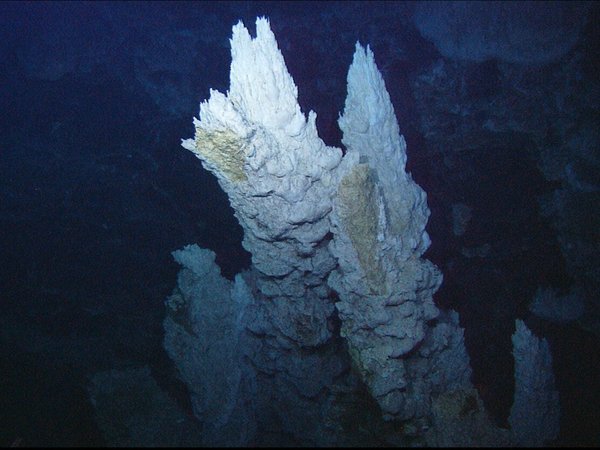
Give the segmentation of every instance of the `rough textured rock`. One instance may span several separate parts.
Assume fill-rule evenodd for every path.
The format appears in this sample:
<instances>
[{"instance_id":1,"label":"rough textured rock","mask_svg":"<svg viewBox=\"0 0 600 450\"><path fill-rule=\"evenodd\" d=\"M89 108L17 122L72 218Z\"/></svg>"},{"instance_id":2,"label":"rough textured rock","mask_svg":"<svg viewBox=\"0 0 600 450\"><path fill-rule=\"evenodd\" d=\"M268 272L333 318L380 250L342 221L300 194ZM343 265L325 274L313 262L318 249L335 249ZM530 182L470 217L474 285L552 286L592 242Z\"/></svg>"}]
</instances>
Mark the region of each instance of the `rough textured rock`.
<instances>
[{"instance_id":1,"label":"rough textured rock","mask_svg":"<svg viewBox=\"0 0 600 450\"><path fill-rule=\"evenodd\" d=\"M559 397L554 385L554 377L552 367L552 359L547 340L536 338L521 320L516 320L516 330L512 337L515 362L515 390L514 401L509 419L514 442L521 446L541 446L558 436L560 424L560 416Z\"/></svg>"},{"instance_id":2,"label":"rough textured rock","mask_svg":"<svg viewBox=\"0 0 600 450\"><path fill-rule=\"evenodd\" d=\"M341 441L330 429L331 404L348 385L348 356L335 329L334 298L341 323L341 336L346 338L352 363L387 419L411 420L409 434L419 436L426 429L431 395L469 386L470 369L457 314L440 314L431 297L443 279L433 264L421 258L430 243L425 227L429 215L424 192L405 171L406 151L390 99L371 52L358 44L348 76L348 99L340 122L348 152L326 146L317 134L314 111L304 117L297 102L297 88L288 72L267 19L256 20L257 37L253 39L240 21L233 29L230 88L226 96L212 89L210 98L201 104L199 118L194 120L196 136L181 143L203 161L203 166L214 174L227 195L244 232L243 247L252 254L253 269L245 277L253 294L242 320L248 334L243 352L256 372L253 408L261 441L271 432L275 443L282 443L281 435L291 436L291 442L321 444ZM207 294L228 303L225 280L183 288L191 300L172 297L169 303L172 309L181 303L200 305ZM192 313L193 330L202 342L185 344L186 349L203 348L216 339L211 330L223 323L205 323ZM211 382L193 370L220 356L204 353L181 370L198 391ZM192 261L202 255L188 251L174 254L195 275L216 272ZM185 285L191 273L180 276L179 286ZM225 397L236 391L228 386ZM182 351L175 358L187 360ZM209 379L219 374L205 373Z\"/></svg>"},{"instance_id":3,"label":"rough textured rock","mask_svg":"<svg viewBox=\"0 0 600 450\"><path fill-rule=\"evenodd\" d=\"M516 320L516 330L512 337L515 366L515 389L514 400L509 418L510 430L500 428L491 421L476 390L472 389L449 389L433 398L431 407L432 427L426 434L427 445L445 447L502 446L541 446L558 437L560 425L559 393L555 390L551 356L547 340L535 337L521 320Z\"/></svg>"},{"instance_id":4,"label":"rough textured rock","mask_svg":"<svg viewBox=\"0 0 600 450\"><path fill-rule=\"evenodd\" d=\"M165 333L164 346L175 363L181 378L189 388L194 414L203 424L203 443L210 445L243 445L251 441L255 432L254 407L252 403L254 384L254 373L243 360L243 354L246 336L245 332L244 316L252 297L239 274L234 283L222 277L213 252L191 244L183 249L173 252L174 257L183 267L178 276L177 286L166 302L168 314L164 322Z\"/></svg>"},{"instance_id":5,"label":"rough textured rock","mask_svg":"<svg viewBox=\"0 0 600 450\"><path fill-rule=\"evenodd\" d=\"M336 186L335 176L342 154L340 149L327 147L318 136L315 124L316 115L311 111L307 121L297 102L297 89L287 69L267 20L259 19L256 24L257 36L253 40L241 22L233 28L232 46L231 85L227 96L212 90L210 99L200 105L200 120L195 120L196 139L184 141L183 145L195 153L215 176L226 193L244 232L243 247L252 254L253 272L250 278L257 301L246 324L253 337L248 356L257 371L258 408L264 429L270 427L314 443L322 419L320 409L334 379L348 367L338 343L330 343L334 305L325 279L337 263L327 248L329 228L328 216Z\"/></svg>"},{"instance_id":6,"label":"rough textured rock","mask_svg":"<svg viewBox=\"0 0 600 450\"><path fill-rule=\"evenodd\" d=\"M251 38L246 28L240 23L233 28L232 47L231 84L227 96L212 90L210 99L200 105L200 120L195 120L196 139L183 141L184 146L195 153L218 179L220 184L228 195L236 216L244 230L243 247L252 254L253 265L258 274L256 283L268 307L270 321L283 337L304 346L314 346L326 342L330 335L326 322L334 310L324 280L336 264L325 246L329 226L327 215L331 210L331 199L335 192L335 169L341 161L341 150L326 146L318 136L315 124L316 115L312 111L306 121L297 102L297 88L288 72L274 37L266 20L257 20L257 39Z\"/></svg>"},{"instance_id":7,"label":"rough textured rock","mask_svg":"<svg viewBox=\"0 0 600 450\"><path fill-rule=\"evenodd\" d=\"M387 417L404 419L423 418L428 413L431 391L448 389L446 378L458 387L469 385L470 368L456 316L441 319L436 326L428 327L426 323L437 318L439 313L431 297L442 282L441 273L429 262L420 257L430 244L425 228L429 214L425 193L405 171L406 159L406 144L400 132L391 101L370 49L364 49L357 44L353 62L348 73L348 94L344 112L339 121L347 151L341 166L344 174L340 183L331 218L334 237L329 247L340 263L328 281L341 297L337 305L342 324L341 333L348 341L353 362ZM434 366L447 373L437 379L432 370Z\"/></svg>"}]
</instances>

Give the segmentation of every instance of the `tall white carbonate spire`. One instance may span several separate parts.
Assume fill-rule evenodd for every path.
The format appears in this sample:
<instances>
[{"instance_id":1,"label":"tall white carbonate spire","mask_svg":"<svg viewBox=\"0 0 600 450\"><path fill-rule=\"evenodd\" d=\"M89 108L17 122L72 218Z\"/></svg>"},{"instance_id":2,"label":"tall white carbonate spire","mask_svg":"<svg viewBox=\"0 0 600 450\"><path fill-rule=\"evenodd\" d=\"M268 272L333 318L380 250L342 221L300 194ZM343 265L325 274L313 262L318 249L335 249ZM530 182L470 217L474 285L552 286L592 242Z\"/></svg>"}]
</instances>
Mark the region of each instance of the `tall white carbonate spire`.
<instances>
[{"instance_id":1,"label":"tall white carbonate spire","mask_svg":"<svg viewBox=\"0 0 600 450\"><path fill-rule=\"evenodd\" d=\"M347 151L325 145L316 132L314 111L306 119L297 102L298 93L266 18L256 20L257 35L253 39L241 22L233 27L230 90L225 94L211 90L209 99L201 103L199 119L194 119L195 138L183 141L183 146L192 151L219 180L244 231L243 245L252 255L252 269L236 285L250 297L238 302L244 309L229 326L236 342L228 347L228 359L248 363L220 397L234 399L246 396L252 399L252 414L241 414L242 403L230 401L230 410L214 413L202 420L221 417L221 423L213 423L216 437L226 424L245 423L254 416L258 426L246 428L245 434L278 425L277 432L313 446L343 443L338 400L362 401L349 361L380 406L385 419L410 421L417 430L429 420L432 395L468 386L470 370L456 314L440 314L431 297L443 279L435 266L421 257L430 242L424 230L429 214L425 194L406 172L406 143L401 135L391 101L371 50L358 44L348 76L348 98L339 121ZM203 301L196 293L209 281L181 276L174 317L180 320L186 305ZM192 376L194 364L209 364L205 356L186 359L185 372L190 383L206 383L191 392L202 392L221 381ZM197 341L215 342L197 326L187 341L192 354L202 347ZM174 360L183 354L176 341L186 334L185 323L173 333L170 347ZM193 273L193 259L204 252L187 248L184 266ZM215 361L215 374L232 363ZM348 353L338 333L347 341ZM215 276L214 285L225 285ZM219 326L205 328L210 333ZM177 327L175 319L168 326Z\"/></svg>"}]
</instances>

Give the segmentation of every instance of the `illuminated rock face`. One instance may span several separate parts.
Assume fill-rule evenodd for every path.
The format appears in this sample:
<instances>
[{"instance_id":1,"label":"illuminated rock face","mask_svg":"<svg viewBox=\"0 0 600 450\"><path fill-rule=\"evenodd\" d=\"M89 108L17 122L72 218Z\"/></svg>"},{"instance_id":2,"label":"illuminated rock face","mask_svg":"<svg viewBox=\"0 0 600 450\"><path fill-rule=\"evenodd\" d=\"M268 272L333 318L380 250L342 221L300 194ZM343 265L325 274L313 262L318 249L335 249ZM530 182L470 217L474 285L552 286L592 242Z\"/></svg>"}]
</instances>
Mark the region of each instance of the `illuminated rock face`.
<instances>
[{"instance_id":1,"label":"illuminated rock face","mask_svg":"<svg viewBox=\"0 0 600 450\"><path fill-rule=\"evenodd\" d=\"M196 139L184 141L184 146L195 153L218 179L221 186L228 195L236 216L244 229L243 246L251 253L257 286L267 304L272 325L281 333L282 338L304 346L315 346L325 343L331 335L326 323L334 308L325 279L337 263L326 247L326 237L330 227L328 219L337 185L337 168L342 158L342 150L325 145L318 136L315 124L316 115L311 111L307 122L297 102L297 88L288 72L267 20L257 20L257 39L251 38L246 28L240 23L233 28L232 47L231 86L227 96L213 90L209 100L200 105L200 120L195 120Z\"/></svg>"},{"instance_id":2,"label":"illuminated rock face","mask_svg":"<svg viewBox=\"0 0 600 450\"><path fill-rule=\"evenodd\" d=\"M199 120L195 119L196 137L183 142L184 147L194 152L217 178L244 230L243 247L252 254L252 271L247 277L256 297L244 322L249 334L244 351L246 357L257 372L253 407L256 411L258 433L269 427L307 443L327 443L318 435L326 436L323 406L327 405L333 383L348 367L347 357L340 346L342 341L332 342L334 303L331 289L326 285L327 277L337 264L327 245L330 238L329 216L338 181L337 169L342 159L342 150L325 145L318 136L315 124L316 114L311 112L307 120L300 110L297 100L297 89L285 65L267 21L259 18L256 25L257 37L253 40L241 22L233 28L232 46L231 85L227 96L212 90L210 99L200 105Z\"/></svg>"},{"instance_id":3,"label":"illuminated rock face","mask_svg":"<svg viewBox=\"0 0 600 450\"><path fill-rule=\"evenodd\" d=\"M211 97L200 105L199 119L194 119L196 138L182 141L183 146L201 159L204 167L216 176L244 230L243 247L252 254L252 269L245 277L253 298L245 303L248 312L240 317L248 337L235 334L242 344L236 345L256 372L252 394L258 431L265 416L274 416L282 431L306 442L327 443L318 435L326 431L331 403L348 377L348 348L352 365L388 419L411 420L416 427L425 426L432 397L449 390L469 387L470 370L456 313L440 313L431 299L443 277L434 265L420 257L430 244L425 228L429 214L425 193L405 171L406 144L400 133L391 101L370 49L358 45L348 75L348 98L339 122L347 152L325 145L317 133L314 111L305 117L297 103L297 91L266 19L256 20L257 37L253 39L241 22L233 27L231 85L227 95L211 90ZM186 383L205 383L192 377L193 370L187 370ZM338 332L335 315L336 308L342 326ZM187 297L194 297L192 288Z\"/></svg>"},{"instance_id":4,"label":"illuminated rock face","mask_svg":"<svg viewBox=\"0 0 600 450\"><path fill-rule=\"evenodd\" d=\"M442 282L442 275L432 263L420 258L430 243L425 227L430 213L426 203L426 194L405 171L406 157L406 143L400 132L391 101L371 51L357 44L353 62L348 72L348 92L344 112L339 121L347 151L341 166L344 173L338 189L331 220L334 237L330 247L339 264L328 280L341 299L337 306L342 324L341 333L347 340L354 363L387 418L411 419L423 417L429 412L431 394L469 385L470 369L456 315L440 315L431 298ZM438 319L437 325L428 327L427 322Z\"/></svg>"}]
</instances>

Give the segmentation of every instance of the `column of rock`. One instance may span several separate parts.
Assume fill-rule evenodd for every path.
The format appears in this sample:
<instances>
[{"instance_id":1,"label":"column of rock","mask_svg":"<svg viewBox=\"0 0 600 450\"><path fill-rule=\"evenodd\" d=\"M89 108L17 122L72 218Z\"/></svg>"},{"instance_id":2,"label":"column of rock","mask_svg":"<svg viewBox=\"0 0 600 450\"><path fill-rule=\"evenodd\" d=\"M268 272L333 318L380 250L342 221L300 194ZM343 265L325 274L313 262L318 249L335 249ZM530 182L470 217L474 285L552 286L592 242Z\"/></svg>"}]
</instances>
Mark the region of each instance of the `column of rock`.
<instances>
[{"instance_id":1,"label":"column of rock","mask_svg":"<svg viewBox=\"0 0 600 450\"><path fill-rule=\"evenodd\" d=\"M326 146L316 133L316 113L311 111L306 119L297 103L297 89L287 69L267 20L259 18L256 23L256 38L252 38L241 22L234 26L231 47L230 89L226 95L211 89L211 97L200 105L199 120L195 119L195 139L183 140L183 145L201 159L204 167L213 173L228 196L235 215L244 230L243 247L252 254L253 269L248 282L255 290L254 295L257 300L251 309L246 326L255 337L248 355L259 374L258 392L260 415L275 414L272 423L281 422L282 430L296 436L317 430L320 425L318 406L334 378L344 370L344 355L331 341L332 324L330 318L335 308L325 281L336 263L327 246L330 223L328 219L336 186L336 170L342 158L342 150Z\"/></svg>"},{"instance_id":2,"label":"column of rock","mask_svg":"<svg viewBox=\"0 0 600 450\"><path fill-rule=\"evenodd\" d=\"M340 168L343 173L338 189L331 218L334 237L329 246L340 263L329 279L329 283L339 294L341 300L337 305L342 323L342 335L347 339L354 364L388 419L423 419L429 411L431 396L452 387L468 386L470 368L456 314L440 314L431 297L441 284L442 275L434 265L421 257L430 242L425 229L429 213L424 192L405 171L406 157L406 144L400 133L389 95L370 49L364 49L357 43L353 61L348 74L348 94L343 115L338 119L347 151Z\"/></svg>"}]
</instances>

